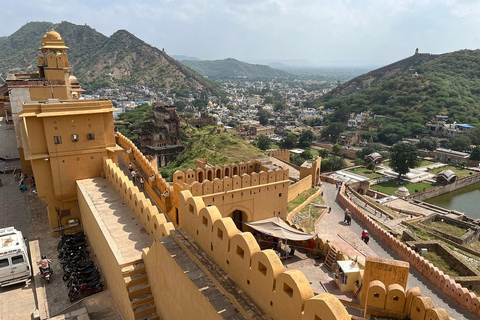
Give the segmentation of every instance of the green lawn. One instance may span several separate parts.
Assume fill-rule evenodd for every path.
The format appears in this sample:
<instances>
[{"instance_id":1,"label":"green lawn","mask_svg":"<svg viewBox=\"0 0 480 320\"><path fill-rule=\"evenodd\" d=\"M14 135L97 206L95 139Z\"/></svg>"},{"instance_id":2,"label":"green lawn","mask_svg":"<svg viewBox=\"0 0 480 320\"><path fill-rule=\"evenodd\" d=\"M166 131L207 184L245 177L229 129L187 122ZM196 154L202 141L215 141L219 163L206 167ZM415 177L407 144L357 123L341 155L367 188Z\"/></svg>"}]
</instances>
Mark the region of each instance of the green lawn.
<instances>
[{"instance_id":1,"label":"green lawn","mask_svg":"<svg viewBox=\"0 0 480 320\"><path fill-rule=\"evenodd\" d=\"M435 252L431 251L428 251L424 256L424 258L428 260L431 263L442 271L447 275L455 277L460 275L458 271L452 266L441 256Z\"/></svg>"},{"instance_id":2,"label":"green lawn","mask_svg":"<svg viewBox=\"0 0 480 320\"><path fill-rule=\"evenodd\" d=\"M370 188L390 195L395 195L395 191L403 185L408 189L411 194L422 191L425 187L426 190L435 186L427 182L411 183L403 181L398 181L397 179L372 185Z\"/></svg>"},{"instance_id":3,"label":"green lawn","mask_svg":"<svg viewBox=\"0 0 480 320\"><path fill-rule=\"evenodd\" d=\"M366 169L366 167L359 167L355 168L347 170L349 172L366 177L372 179L378 178L384 176L381 174L377 173L373 173L369 170Z\"/></svg>"},{"instance_id":4,"label":"green lawn","mask_svg":"<svg viewBox=\"0 0 480 320\"><path fill-rule=\"evenodd\" d=\"M289 212L291 211L301 204L312 195L316 192L318 191L318 189L312 188L310 189L305 191L298 196L290 202L287 205L287 212ZM317 203L318 201L318 197L316 201Z\"/></svg>"},{"instance_id":5,"label":"green lawn","mask_svg":"<svg viewBox=\"0 0 480 320\"><path fill-rule=\"evenodd\" d=\"M427 224L429 226L451 235L458 237L462 237L468 231L465 229L463 229L451 224L446 223L444 222L437 221Z\"/></svg>"},{"instance_id":6,"label":"green lawn","mask_svg":"<svg viewBox=\"0 0 480 320\"><path fill-rule=\"evenodd\" d=\"M423 160L423 159L419 161L419 162L415 168L416 168L427 166L436 163L436 162L428 160ZM390 161L385 161L384 163L383 161L383 165L390 167Z\"/></svg>"},{"instance_id":7,"label":"green lawn","mask_svg":"<svg viewBox=\"0 0 480 320\"><path fill-rule=\"evenodd\" d=\"M426 166L436 163L436 162L428 160L424 160L422 159L415 168L423 167Z\"/></svg>"},{"instance_id":8,"label":"green lawn","mask_svg":"<svg viewBox=\"0 0 480 320\"><path fill-rule=\"evenodd\" d=\"M461 169L455 166L448 165L442 167L429 170L427 171L434 174L436 174L442 171L449 169L453 171L457 174L457 177L458 179L463 178L476 173L466 169Z\"/></svg>"}]
</instances>

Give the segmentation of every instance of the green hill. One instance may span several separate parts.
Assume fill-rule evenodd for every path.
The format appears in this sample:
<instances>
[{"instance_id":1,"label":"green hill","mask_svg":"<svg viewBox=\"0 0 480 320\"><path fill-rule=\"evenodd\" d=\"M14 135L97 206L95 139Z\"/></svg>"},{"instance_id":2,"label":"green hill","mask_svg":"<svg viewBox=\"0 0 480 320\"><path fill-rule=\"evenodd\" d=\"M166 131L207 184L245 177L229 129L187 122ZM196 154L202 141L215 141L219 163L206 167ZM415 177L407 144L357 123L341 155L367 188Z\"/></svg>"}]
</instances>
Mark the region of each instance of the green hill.
<instances>
[{"instance_id":1,"label":"green hill","mask_svg":"<svg viewBox=\"0 0 480 320\"><path fill-rule=\"evenodd\" d=\"M262 151L251 144L246 142L238 136L237 132L231 131L210 133L213 127L205 127L198 129L192 126L181 129L184 136L182 143L186 146L185 152L175 160L165 167L160 169L160 172L164 178L171 181L173 173L177 170L184 171L188 169L195 169L195 159L200 158L208 158L209 163L216 165L221 165L267 157Z\"/></svg>"},{"instance_id":2,"label":"green hill","mask_svg":"<svg viewBox=\"0 0 480 320\"><path fill-rule=\"evenodd\" d=\"M285 71L274 69L268 66L256 64L251 64L239 61L235 59L229 58L228 59L204 61L184 60L180 62L202 75L212 79L237 79L239 78L252 80L259 79L288 78L293 76Z\"/></svg>"},{"instance_id":3,"label":"green hill","mask_svg":"<svg viewBox=\"0 0 480 320\"><path fill-rule=\"evenodd\" d=\"M84 88L89 89L126 84L144 85L158 89L174 89L180 92L196 93L201 91L211 93L216 92L216 88L200 76L169 56L165 52L147 44L127 31L119 30L109 37L105 36L87 25L77 25L67 22L56 24L48 22L30 22L8 37L0 38L0 82L5 80L7 73L35 72L37 67L37 56L42 36L53 28L60 33L66 44L70 49L68 51L70 65Z\"/></svg>"},{"instance_id":4,"label":"green hill","mask_svg":"<svg viewBox=\"0 0 480 320\"><path fill-rule=\"evenodd\" d=\"M332 122L346 122L350 113L355 112L370 111L374 114L387 117L376 121L385 122L378 133L378 140L390 144L394 143L404 137L412 137L419 134L427 133L425 124L437 114L447 115L450 122L465 123L480 126L480 50L463 50L440 55L418 54L390 65L357 77L333 90L315 103L336 110L328 120Z\"/></svg>"}]
</instances>

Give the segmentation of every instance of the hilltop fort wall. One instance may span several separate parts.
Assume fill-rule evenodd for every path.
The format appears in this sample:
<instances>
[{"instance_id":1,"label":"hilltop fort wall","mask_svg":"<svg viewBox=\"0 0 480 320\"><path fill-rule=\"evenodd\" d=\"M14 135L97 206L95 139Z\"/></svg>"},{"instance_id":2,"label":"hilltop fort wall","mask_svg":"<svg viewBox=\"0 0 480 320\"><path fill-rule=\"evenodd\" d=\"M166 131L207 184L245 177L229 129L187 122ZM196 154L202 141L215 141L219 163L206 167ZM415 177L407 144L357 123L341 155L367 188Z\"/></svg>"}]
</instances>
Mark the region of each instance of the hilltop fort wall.
<instances>
[{"instance_id":1,"label":"hilltop fort wall","mask_svg":"<svg viewBox=\"0 0 480 320\"><path fill-rule=\"evenodd\" d=\"M456 303L465 308L477 316L480 316L480 298L459 284L449 276L445 274L432 264L410 248L405 244L393 236L380 226L366 214L352 201L345 195L345 186L343 183L339 195L339 200L342 205L350 210L353 214L369 231L372 234L385 244L403 260L407 262L430 281L434 285L442 291Z\"/></svg>"}]
</instances>

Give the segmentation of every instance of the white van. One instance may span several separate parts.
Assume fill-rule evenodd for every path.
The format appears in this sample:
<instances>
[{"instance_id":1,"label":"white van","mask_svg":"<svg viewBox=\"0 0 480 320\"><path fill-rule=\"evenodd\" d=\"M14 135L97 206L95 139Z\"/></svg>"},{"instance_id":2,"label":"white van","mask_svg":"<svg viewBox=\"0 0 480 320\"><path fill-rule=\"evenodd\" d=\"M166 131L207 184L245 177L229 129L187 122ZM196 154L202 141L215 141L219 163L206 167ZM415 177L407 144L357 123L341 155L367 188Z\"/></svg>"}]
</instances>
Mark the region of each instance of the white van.
<instances>
[{"instance_id":1,"label":"white van","mask_svg":"<svg viewBox=\"0 0 480 320\"><path fill-rule=\"evenodd\" d=\"M32 276L32 274L27 247L21 231L17 231L14 227L9 227L0 229L0 287L26 281Z\"/></svg>"}]
</instances>

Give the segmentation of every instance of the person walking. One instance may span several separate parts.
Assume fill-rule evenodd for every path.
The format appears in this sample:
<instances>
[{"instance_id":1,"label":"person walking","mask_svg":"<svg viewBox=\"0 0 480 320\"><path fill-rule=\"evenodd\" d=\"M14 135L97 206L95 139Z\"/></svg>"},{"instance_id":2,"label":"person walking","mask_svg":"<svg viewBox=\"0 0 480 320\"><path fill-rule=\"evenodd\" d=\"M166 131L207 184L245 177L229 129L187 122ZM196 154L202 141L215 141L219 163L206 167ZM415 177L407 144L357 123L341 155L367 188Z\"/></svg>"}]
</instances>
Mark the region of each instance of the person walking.
<instances>
[{"instance_id":1,"label":"person walking","mask_svg":"<svg viewBox=\"0 0 480 320\"><path fill-rule=\"evenodd\" d=\"M328 209L328 213L331 213L332 207L329 207Z\"/></svg>"},{"instance_id":2,"label":"person walking","mask_svg":"<svg viewBox=\"0 0 480 320\"><path fill-rule=\"evenodd\" d=\"M141 189L144 189L144 181L143 177L140 177L140 181Z\"/></svg>"}]
</instances>

